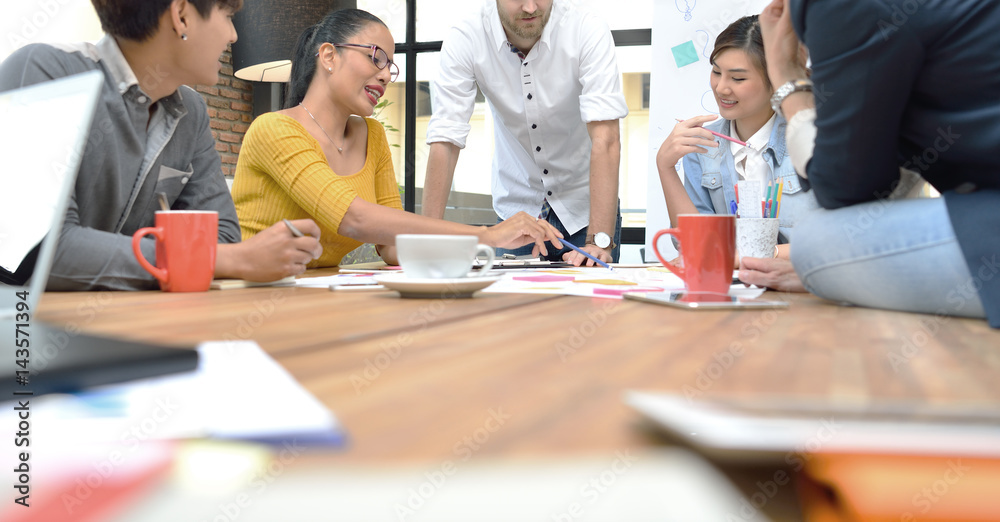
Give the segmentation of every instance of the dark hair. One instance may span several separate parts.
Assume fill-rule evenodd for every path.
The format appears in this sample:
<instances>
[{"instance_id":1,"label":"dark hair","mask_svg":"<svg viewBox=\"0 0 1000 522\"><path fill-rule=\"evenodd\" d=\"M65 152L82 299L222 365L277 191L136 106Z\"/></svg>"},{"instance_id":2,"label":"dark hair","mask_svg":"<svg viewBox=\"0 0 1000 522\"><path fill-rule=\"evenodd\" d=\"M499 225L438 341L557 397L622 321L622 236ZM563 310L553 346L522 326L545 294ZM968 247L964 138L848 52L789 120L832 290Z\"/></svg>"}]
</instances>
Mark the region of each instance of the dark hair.
<instances>
[{"instance_id":1,"label":"dark hair","mask_svg":"<svg viewBox=\"0 0 1000 522\"><path fill-rule=\"evenodd\" d=\"M324 43L344 43L364 29L368 24L377 23L385 26L384 22L376 16L366 11L357 9L343 9L330 12L317 24L306 29L299 37L294 55L285 105L285 108L293 107L302 102L316 71L318 49Z\"/></svg>"},{"instance_id":2,"label":"dark hair","mask_svg":"<svg viewBox=\"0 0 1000 522\"><path fill-rule=\"evenodd\" d=\"M762 76L768 91L773 89L768 75L758 14L741 18L731 24L723 31L719 35L716 40L714 49L710 57L710 63L714 64L718 55L729 49L736 49L744 51L755 65Z\"/></svg>"},{"instance_id":3,"label":"dark hair","mask_svg":"<svg viewBox=\"0 0 1000 522\"><path fill-rule=\"evenodd\" d=\"M136 41L145 41L154 35L158 27L160 18L174 0L91 0L102 26L103 30L110 35ZM186 0L194 6L201 17L207 19L216 5L225 8L230 8L235 12L242 8L243 0Z\"/></svg>"}]
</instances>

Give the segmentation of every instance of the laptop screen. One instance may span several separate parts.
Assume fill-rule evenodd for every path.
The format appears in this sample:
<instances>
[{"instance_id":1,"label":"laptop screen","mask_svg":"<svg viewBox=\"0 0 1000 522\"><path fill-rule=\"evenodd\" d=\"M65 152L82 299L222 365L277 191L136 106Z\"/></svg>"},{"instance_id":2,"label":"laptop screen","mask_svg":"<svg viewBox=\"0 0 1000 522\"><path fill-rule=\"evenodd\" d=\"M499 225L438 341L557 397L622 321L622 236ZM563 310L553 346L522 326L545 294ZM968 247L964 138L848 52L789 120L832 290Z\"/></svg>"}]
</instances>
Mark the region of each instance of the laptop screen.
<instances>
[{"instance_id":1,"label":"laptop screen","mask_svg":"<svg viewBox=\"0 0 1000 522\"><path fill-rule=\"evenodd\" d=\"M89 132L103 77L99 71L93 71L0 94L0 188L0 265L0 318L11 317L18 293L25 297L33 311L45 287L68 202L73 191L76 175Z\"/></svg>"}]
</instances>

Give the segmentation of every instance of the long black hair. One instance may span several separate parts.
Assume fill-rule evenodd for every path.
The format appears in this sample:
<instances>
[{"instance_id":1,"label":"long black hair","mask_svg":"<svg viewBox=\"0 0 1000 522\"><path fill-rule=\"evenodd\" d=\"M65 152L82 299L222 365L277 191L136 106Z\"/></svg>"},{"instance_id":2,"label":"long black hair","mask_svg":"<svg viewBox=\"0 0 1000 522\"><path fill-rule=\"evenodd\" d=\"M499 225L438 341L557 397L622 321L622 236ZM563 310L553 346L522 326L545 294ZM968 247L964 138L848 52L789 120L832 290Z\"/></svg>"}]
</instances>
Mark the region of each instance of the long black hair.
<instances>
[{"instance_id":1,"label":"long black hair","mask_svg":"<svg viewBox=\"0 0 1000 522\"><path fill-rule=\"evenodd\" d=\"M763 78L765 86L769 91L773 89L768 75L763 43L758 14L743 17L730 24L716 39L715 46L710 58L710 63L715 64L715 60L719 54L728 49L736 49L744 51L757 68Z\"/></svg>"},{"instance_id":2,"label":"long black hair","mask_svg":"<svg viewBox=\"0 0 1000 522\"><path fill-rule=\"evenodd\" d=\"M316 71L318 49L324 43L344 43L364 29L368 24L377 23L385 26L384 22L376 16L366 11L357 9L344 9L331 12L315 25L306 29L298 39L292 65L288 90L285 104L285 108L293 107L302 102Z\"/></svg>"}]
</instances>

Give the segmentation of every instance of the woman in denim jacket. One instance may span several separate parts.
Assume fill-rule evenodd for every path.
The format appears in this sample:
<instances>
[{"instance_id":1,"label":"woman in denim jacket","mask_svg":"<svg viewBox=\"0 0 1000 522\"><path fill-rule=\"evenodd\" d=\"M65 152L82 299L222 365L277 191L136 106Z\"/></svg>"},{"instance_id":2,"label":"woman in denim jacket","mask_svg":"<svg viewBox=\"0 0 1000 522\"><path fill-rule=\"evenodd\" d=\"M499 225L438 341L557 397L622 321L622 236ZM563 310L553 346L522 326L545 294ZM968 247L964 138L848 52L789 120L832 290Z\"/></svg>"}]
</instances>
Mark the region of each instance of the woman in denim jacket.
<instances>
[{"instance_id":1,"label":"woman in denim jacket","mask_svg":"<svg viewBox=\"0 0 1000 522\"><path fill-rule=\"evenodd\" d=\"M771 110L769 101L773 90L768 78L758 16L749 16L737 20L719 35L710 59L713 67L710 84L723 118L713 122L714 116L700 116L678 123L659 149L656 160L671 223L675 225L677 215L686 213L731 214L730 203L736 201L735 184L740 179L758 179L764 184L783 182L777 256L786 258L795 220L818 206L811 193L803 192L797 175L786 151L785 138L786 121ZM674 166L682 158L686 183L682 185ZM715 136L710 130L748 143L746 147Z\"/></svg>"}]
</instances>

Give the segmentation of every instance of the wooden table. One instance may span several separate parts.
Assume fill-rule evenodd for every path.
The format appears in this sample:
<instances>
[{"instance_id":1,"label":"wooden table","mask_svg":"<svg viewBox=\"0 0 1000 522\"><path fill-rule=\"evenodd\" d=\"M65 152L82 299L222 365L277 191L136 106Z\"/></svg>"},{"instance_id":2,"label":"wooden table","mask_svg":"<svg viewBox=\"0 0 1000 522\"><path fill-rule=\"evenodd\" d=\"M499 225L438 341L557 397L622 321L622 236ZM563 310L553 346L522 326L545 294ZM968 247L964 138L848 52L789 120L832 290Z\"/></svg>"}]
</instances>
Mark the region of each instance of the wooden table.
<instances>
[{"instance_id":1,"label":"wooden table","mask_svg":"<svg viewBox=\"0 0 1000 522\"><path fill-rule=\"evenodd\" d=\"M642 428L641 417L622 403L622 392L632 389L677 391L743 399L761 395L869 404L902 399L931 405L1000 406L1000 333L990 330L984 321L891 312L835 305L809 295L766 294L792 302L787 310L694 312L629 301L545 295L479 294L473 299L401 300L395 292L346 293L304 288L254 288L191 294L169 294L157 292L45 294L37 318L56 325L71 325L87 332L189 346L205 340L253 339L336 414L352 437L349 450L320 457L325 462L361 464L434 461L454 456L456 442L476 431L497 411L506 416L504 425L475 451L477 460L605 454L621 448L648 449L664 443Z\"/></svg>"}]
</instances>

